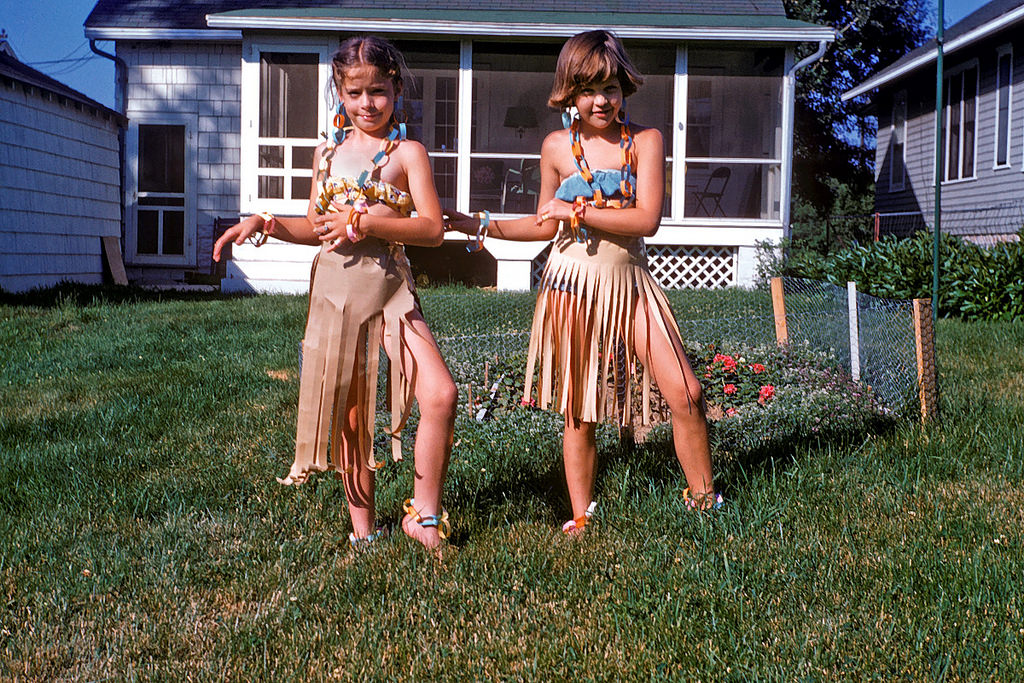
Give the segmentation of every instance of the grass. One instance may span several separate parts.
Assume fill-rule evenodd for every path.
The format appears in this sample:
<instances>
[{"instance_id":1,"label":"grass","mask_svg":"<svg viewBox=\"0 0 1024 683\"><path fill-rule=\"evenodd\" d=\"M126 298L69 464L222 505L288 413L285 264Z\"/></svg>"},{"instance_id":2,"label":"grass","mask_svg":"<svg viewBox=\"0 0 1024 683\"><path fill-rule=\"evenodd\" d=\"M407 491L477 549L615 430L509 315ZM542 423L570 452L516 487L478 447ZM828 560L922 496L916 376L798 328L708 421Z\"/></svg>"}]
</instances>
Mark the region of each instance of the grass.
<instances>
[{"instance_id":1,"label":"grass","mask_svg":"<svg viewBox=\"0 0 1024 683\"><path fill-rule=\"evenodd\" d=\"M457 531L443 564L430 559L398 533L359 557L347 548L348 522L340 483L323 476L298 489L273 482L290 465L296 397L296 351L306 304L296 296L185 300L70 290L51 298L6 298L0 309L0 678L20 680L641 679L731 680L804 678L1017 679L1024 668L1024 604L1022 530L1024 519L1024 323L938 322L943 421L925 429L911 423L856 443L803 445L760 464L730 462L718 472L730 502L721 515L693 515L680 512L681 478L662 429L633 451L620 450L611 430L602 430L599 523L579 541L564 540L556 528L568 516L560 481L558 420L541 412L486 428L460 417L447 501ZM381 475L377 509L385 522L397 522L399 500L411 491L411 464L390 465Z\"/></svg>"}]
</instances>

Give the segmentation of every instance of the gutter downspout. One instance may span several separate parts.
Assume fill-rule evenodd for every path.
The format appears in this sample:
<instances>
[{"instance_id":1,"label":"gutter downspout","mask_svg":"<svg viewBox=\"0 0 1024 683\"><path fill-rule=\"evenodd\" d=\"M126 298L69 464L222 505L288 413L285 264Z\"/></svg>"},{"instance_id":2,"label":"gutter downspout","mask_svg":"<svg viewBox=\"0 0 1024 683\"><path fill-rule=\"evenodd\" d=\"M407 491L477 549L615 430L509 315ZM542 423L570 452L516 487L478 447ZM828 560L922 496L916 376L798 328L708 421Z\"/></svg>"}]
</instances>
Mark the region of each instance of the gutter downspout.
<instances>
[{"instance_id":1,"label":"gutter downspout","mask_svg":"<svg viewBox=\"0 0 1024 683\"><path fill-rule=\"evenodd\" d=\"M817 51L795 64L786 74L784 86L788 91L785 95L786 111L784 126L790 132L785 141L783 160L784 172L789 191L785 193L781 210L781 216L784 228L784 237L789 238L790 227L793 156L795 98L795 76L797 72L810 64L819 60L825 53L828 41L820 39Z\"/></svg>"},{"instance_id":2,"label":"gutter downspout","mask_svg":"<svg viewBox=\"0 0 1024 683\"><path fill-rule=\"evenodd\" d=\"M126 113L127 91L127 64L123 59L98 48L94 39L90 39L89 44L91 51L99 56L113 61L115 65L115 110L127 119ZM125 127L118 126L119 190L121 250L122 255L126 253L126 181L125 175L126 163L126 134Z\"/></svg>"}]
</instances>

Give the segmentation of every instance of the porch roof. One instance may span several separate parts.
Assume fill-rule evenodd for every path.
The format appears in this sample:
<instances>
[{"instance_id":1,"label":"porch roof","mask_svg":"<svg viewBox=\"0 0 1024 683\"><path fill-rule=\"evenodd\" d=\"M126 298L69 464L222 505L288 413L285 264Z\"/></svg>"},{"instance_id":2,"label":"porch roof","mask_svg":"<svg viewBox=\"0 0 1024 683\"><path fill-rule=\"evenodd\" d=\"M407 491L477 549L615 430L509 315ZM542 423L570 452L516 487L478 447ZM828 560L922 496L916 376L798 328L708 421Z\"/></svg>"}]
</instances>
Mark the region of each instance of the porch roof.
<instances>
[{"instance_id":1,"label":"porch roof","mask_svg":"<svg viewBox=\"0 0 1024 683\"><path fill-rule=\"evenodd\" d=\"M240 39L242 30L362 31L401 34L467 35L507 37L564 37L586 29L610 27L623 38L797 41L831 40L835 32L829 27L787 19L781 0L652 0L645 2L605 0L593 11L567 11L565 1L546 0L530 3L529 9L522 9L518 0L459 0L434 8L425 8L421 0L393 0L386 2L367 0L262 0L198 0L186 3L174 0L99 0L85 23L87 37L98 39Z\"/></svg>"}]
</instances>

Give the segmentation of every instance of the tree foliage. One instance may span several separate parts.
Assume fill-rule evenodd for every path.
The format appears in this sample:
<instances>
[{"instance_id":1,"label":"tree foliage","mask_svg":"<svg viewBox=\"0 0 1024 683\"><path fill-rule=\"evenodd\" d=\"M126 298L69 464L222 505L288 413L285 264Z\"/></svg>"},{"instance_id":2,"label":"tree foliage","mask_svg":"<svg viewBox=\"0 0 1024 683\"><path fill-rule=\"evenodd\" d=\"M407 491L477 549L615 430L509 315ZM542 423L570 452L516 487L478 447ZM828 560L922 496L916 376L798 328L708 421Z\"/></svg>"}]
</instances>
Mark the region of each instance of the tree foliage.
<instances>
[{"instance_id":1,"label":"tree foliage","mask_svg":"<svg viewBox=\"0 0 1024 683\"><path fill-rule=\"evenodd\" d=\"M841 95L925 41L930 34L932 21L927 0L783 0L790 18L833 27L837 33L836 40L828 45L824 56L798 73L796 88L793 192L793 239L814 241L822 220L829 215L860 213L872 206L874 146L874 122L862 103L841 101ZM800 58L815 51L816 46L803 46L796 57Z\"/></svg>"}]
</instances>

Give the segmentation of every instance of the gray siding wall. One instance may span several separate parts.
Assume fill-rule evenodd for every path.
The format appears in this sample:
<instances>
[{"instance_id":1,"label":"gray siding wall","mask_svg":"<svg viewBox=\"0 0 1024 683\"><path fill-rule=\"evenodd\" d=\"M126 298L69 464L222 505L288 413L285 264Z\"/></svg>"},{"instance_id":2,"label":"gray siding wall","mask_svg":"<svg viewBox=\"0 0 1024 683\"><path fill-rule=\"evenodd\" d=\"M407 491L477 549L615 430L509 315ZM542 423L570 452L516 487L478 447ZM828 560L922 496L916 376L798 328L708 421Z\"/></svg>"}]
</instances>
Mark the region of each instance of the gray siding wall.
<instances>
[{"instance_id":1,"label":"gray siding wall","mask_svg":"<svg viewBox=\"0 0 1024 683\"><path fill-rule=\"evenodd\" d=\"M0 200L0 286L8 291L22 291L67 280L93 284L102 282L104 266L101 236L120 236L118 124L112 116L16 82L0 82Z\"/></svg>"},{"instance_id":2,"label":"gray siding wall","mask_svg":"<svg viewBox=\"0 0 1024 683\"><path fill-rule=\"evenodd\" d=\"M117 53L128 65L127 116L131 119L140 115L185 114L197 116L196 157L194 167L190 169L196 180L196 216L195 271L211 273L214 223L218 217L238 217L239 205L241 43L198 43L177 44L142 42L117 43ZM150 267L134 272L145 280L147 272L161 272L160 267Z\"/></svg>"},{"instance_id":3,"label":"gray siding wall","mask_svg":"<svg viewBox=\"0 0 1024 683\"><path fill-rule=\"evenodd\" d=\"M1015 232L1021 227L1013 210L997 211L993 208L1013 203L1024 203L1024 41L1005 34L970 49L946 57L945 66L947 73L976 58L979 71L979 95L976 126L977 139L974 178L944 183L942 187L943 229L954 233L977 234ZM876 210L880 212L921 211L926 225L932 227L934 206L935 88L934 70L929 73L922 71L880 92L875 99L878 109L878 131L876 153ZM1013 60L1011 87L1010 141L1009 167L995 168L997 91L997 66L998 48L1012 44ZM900 90L906 91L908 99L907 164L908 177L903 191L889 191L890 131L893 99Z\"/></svg>"}]
</instances>

